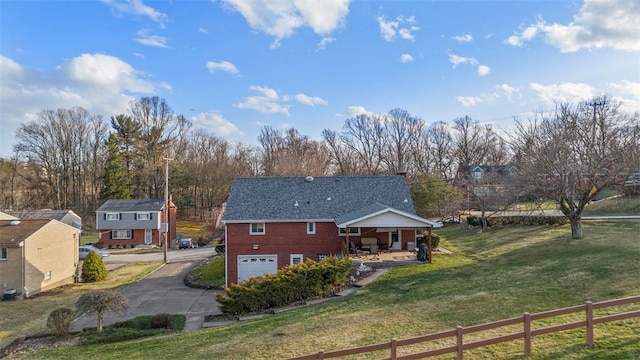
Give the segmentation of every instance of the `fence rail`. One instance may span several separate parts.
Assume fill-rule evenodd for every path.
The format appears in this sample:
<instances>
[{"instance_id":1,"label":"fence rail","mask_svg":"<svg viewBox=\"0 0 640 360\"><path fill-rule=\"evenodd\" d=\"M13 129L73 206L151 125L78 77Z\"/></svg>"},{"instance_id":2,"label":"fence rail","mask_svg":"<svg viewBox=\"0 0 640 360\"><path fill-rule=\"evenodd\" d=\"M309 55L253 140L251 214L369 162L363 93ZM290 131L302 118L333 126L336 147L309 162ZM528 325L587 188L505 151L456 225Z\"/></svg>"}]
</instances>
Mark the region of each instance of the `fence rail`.
<instances>
[{"instance_id":1,"label":"fence rail","mask_svg":"<svg viewBox=\"0 0 640 360\"><path fill-rule=\"evenodd\" d=\"M459 360L463 359L465 350L516 340L524 339L524 356L530 356L532 351L531 346L532 338L540 335L580 328L586 328L586 344L590 346L594 344L594 325L633 318L640 318L640 310L631 311L594 318L593 313L594 309L600 309L623 305L640 303L640 296L634 296L594 303L587 301L585 304L531 314L527 312L521 316L467 327L457 326L456 329L420 336L402 339L393 338L387 342L328 352L321 350L316 353L292 358L288 360L301 360L324 359L368 353L388 349L391 356L383 360L401 360L418 359L451 353L456 353ZM443 339L455 337L456 345L448 346L400 356L396 355L399 347ZM464 343L464 335L485 331L518 324L522 324L523 331L481 340ZM586 319L567 323L540 328L532 329L532 322L539 320L576 313L584 311Z\"/></svg>"}]
</instances>

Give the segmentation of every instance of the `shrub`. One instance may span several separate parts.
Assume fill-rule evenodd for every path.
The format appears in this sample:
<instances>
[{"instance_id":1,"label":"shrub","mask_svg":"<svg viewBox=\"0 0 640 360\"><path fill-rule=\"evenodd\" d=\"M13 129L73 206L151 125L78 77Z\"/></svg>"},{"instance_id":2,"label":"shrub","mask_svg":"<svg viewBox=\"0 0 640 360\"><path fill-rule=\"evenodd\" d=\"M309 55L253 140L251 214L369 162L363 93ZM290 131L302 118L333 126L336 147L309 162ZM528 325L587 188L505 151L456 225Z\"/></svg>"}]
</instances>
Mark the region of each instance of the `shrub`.
<instances>
[{"instance_id":1,"label":"shrub","mask_svg":"<svg viewBox=\"0 0 640 360\"><path fill-rule=\"evenodd\" d=\"M434 250L438 248L439 246L440 240L440 236L434 233L432 233L432 249Z\"/></svg>"},{"instance_id":2,"label":"shrub","mask_svg":"<svg viewBox=\"0 0 640 360\"><path fill-rule=\"evenodd\" d=\"M82 276L84 280L89 282L100 281L104 280L107 276L107 270L104 263L98 254L94 251L90 251L84 260L82 267Z\"/></svg>"},{"instance_id":3,"label":"shrub","mask_svg":"<svg viewBox=\"0 0 640 360\"><path fill-rule=\"evenodd\" d=\"M95 243L92 245L99 249L103 249L105 246L103 242L99 241Z\"/></svg>"},{"instance_id":4,"label":"shrub","mask_svg":"<svg viewBox=\"0 0 640 360\"><path fill-rule=\"evenodd\" d=\"M127 298L124 296L114 291L101 290L97 290L81 295L76 304L77 310L79 314L88 313L97 313L98 317L98 332L103 331L104 316L109 311L122 313L127 307Z\"/></svg>"},{"instance_id":5,"label":"shrub","mask_svg":"<svg viewBox=\"0 0 640 360\"><path fill-rule=\"evenodd\" d=\"M274 307L282 306L302 301L325 294L336 286L346 284L352 264L349 258L342 259L332 256L319 262L308 260L296 265L284 267L275 274L270 274L260 277L254 277L240 284L234 284L225 289L226 295L218 294L216 297L220 304L220 308L223 314L229 316L261 311Z\"/></svg>"},{"instance_id":6,"label":"shrub","mask_svg":"<svg viewBox=\"0 0 640 360\"><path fill-rule=\"evenodd\" d=\"M153 329L172 329L173 325L172 323L172 319L171 315L164 313L166 314L158 314L151 317L150 322L150 328Z\"/></svg>"},{"instance_id":7,"label":"shrub","mask_svg":"<svg viewBox=\"0 0 640 360\"><path fill-rule=\"evenodd\" d=\"M52 333L57 336L63 336L68 334L71 325L74 319L74 314L73 310L66 308L58 308L50 313L47 320L47 326Z\"/></svg>"}]
</instances>

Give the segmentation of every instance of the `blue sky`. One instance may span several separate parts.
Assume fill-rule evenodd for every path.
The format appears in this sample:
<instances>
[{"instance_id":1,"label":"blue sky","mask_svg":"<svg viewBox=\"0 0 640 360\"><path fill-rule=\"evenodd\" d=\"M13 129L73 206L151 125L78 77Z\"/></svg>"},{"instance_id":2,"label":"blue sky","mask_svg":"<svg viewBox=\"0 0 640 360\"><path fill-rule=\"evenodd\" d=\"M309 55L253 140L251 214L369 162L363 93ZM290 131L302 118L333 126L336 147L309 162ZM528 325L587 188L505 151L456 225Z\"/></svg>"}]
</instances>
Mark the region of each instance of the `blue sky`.
<instances>
[{"instance_id":1,"label":"blue sky","mask_svg":"<svg viewBox=\"0 0 640 360\"><path fill-rule=\"evenodd\" d=\"M126 112L132 99L156 95L165 98L176 114L184 115L193 122L194 127L229 140L254 144L261 128L266 125L279 129L294 128L316 140L325 128L340 130L346 119L364 112L385 113L394 108L402 108L430 123L450 120L467 115L506 131L513 123L513 116L525 117L533 111L553 108L554 101L580 101L605 93L622 102L624 111L640 111L640 2L633 0L544 1L410 1L288 0L148 1L134 0L74 1L0 1L0 156L10 156L19 124L34 119L41 110L80 106L105 119Z\"/></svg>"}]
</instances>

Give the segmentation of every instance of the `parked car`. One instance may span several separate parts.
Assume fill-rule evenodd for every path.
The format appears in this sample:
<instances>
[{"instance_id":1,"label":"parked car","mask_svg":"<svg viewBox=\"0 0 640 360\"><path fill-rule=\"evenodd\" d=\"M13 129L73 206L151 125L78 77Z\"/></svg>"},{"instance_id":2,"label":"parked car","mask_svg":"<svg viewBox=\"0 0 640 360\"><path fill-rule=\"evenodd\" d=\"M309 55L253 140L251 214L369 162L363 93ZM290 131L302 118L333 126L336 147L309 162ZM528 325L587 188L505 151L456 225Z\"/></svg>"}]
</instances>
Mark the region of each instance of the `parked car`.
<instances>
[{"instance_id":1,"label":"parked car","mask_svg":"<svg viewBox=\"0 0 640 360\"><path fill-rule=\"evenodd\" d=\"M192 238L183 238L179 240L178 248L181 249L195 248L198 246L192 240Z\"/></svg>"},{"instance_id":2,"label":"parked car","mask_svg":"<svg viewBox=\"0 0 640 360\"><path fill-rule=\"evenodd\" d=\"M101 258L104 258L110 256L109 252L105 250L102 250L92 245L83 245L79 247L79 253L80 259L85 259L86 256L92 251L96 252Z\"/></svg>"}]
</instances>

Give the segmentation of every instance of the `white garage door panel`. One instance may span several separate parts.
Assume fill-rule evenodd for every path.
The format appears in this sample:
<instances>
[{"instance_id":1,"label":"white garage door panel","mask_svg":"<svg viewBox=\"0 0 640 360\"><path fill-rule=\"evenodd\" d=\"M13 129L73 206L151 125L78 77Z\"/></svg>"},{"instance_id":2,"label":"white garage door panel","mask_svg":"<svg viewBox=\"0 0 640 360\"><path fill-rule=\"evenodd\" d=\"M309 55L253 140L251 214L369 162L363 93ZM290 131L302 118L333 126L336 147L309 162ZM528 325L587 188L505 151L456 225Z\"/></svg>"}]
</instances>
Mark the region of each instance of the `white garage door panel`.
<instances>
[{"instance_id":1,"label":"white garage door panel","mask_svg":"<svg viewBox=\"0 0 640 360\"><path fill-rule=\"evenodd\" d=\"M277 270L277 255L264 255L256 256L238 255L238 283L248 280L250 277L261 276L267 273L275 273Z\"/></svg>"}]
</instances>

